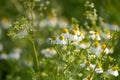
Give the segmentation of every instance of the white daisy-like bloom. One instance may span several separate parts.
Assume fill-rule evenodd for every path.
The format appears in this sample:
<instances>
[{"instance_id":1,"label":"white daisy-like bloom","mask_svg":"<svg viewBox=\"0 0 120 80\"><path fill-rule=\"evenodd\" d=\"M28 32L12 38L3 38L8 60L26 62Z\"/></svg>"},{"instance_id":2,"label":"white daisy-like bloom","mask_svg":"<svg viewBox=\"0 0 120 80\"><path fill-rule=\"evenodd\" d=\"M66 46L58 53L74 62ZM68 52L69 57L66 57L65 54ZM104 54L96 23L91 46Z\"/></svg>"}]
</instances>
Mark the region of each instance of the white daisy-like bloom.
<instances>
[{"instance_id":1,"label":"white daisy-like bloom","mask_svg":"<svg viewBox=\"0 0 120 80\"><path fill-rule=\"evenodd\" d=\"M102 44L102 51L101 54L104 50L105 55L106 54L110 53L109 52L109 50L106 46L106 44Z\"/></svg>"},{"instance_id":2,"label":"white daisy-like bloom","mask_svg":"<svg viewBox=\"0 0 120 80\"><path fill-rule=\"evenodd\" d=\"M84 62L79 65L83 68L86 67L86 63Z\"/></svg>"},{"instance_id":3,"label":"white daisy-like bloom","mask_svg":"<svg viewBox=\"0 0 120 80\"><path fill-rule=\"evenodd\" d=\"M71 34L70 34L68 39L71 43L71 41L76 42L78 40L78 36L75 30L72 30Z\"/></svg>"},{"instance_id":4,"label":"white daisy-like bloom","mask_svg":"<svg viewBox=\"0 0 120 80\"><path fill-rule=\"evenodd\" d=\"M94 69L96 65L94 64L90 64L90 68L93 69Z\"/></svg>"},{"instance_id":5,"label":"white daisy-like bloom","mask_svg":"<svg viewBox=\"0 0 120 80\"><path fill-rule=\"evenodd\" d=\"M80 33L78 25L77 24L74 28L75 32L76 30L76 35L80 35Z\"/></svg>"},{"instance_id":6,"label":"white daisy-like bloom","mask_svg":"<svg viewBox=\"0 0 120 80\"><path fill-rule=\"evenodd\" d=\"M56 44L57 42L57 37L55 36L50 37L52 38L48 38L48 39L51 43L52 44Z\"/></svg>"},{"instance_id":7,"label":"white daisy-like bloom","mask_svg":"<svg viewBox=\"0 0 120 80\"><path fill-rule=\"evenodd\" d=\"M110 30L117 31L119 31L120 29L118 25L116 24L111 24L110 26Z\"/></svg>"},{"instance_id":8,"label":"white daisy-like bloom","mask_svg":"<svg viewBox=\"0 0 120 80\"><path fill-rule=\"evenodd\" d=\"M114 51L113 48L110 48L109 50L109 54L113 54Z\"/></svg>"},{"instance_id":9,"label":"white daisy-like bloom","mask_svg":"<svg viewBox=\"0 0 120 80\"><path fill-rule=\"evenodd\" d=\"M39 24L40 27L46 27L48 22L46 21L48 20L44 19L40 21Z\"/></svg>"},{"instance_id":10,"label":"white daisy-like bloom","mask_svg":"<svg viewBox=\"0 0 120 80\"><path fill-rule=\"evenodd\" d=\"M110 32L108 31L103 32L101 34L102 38L106 39L110 39L111 37Z\"/></svg>"},{"instance_id":11,"label":"white daisy-like bloom","mask_svg":"<svg viewBox=\"0 0 120 80\"><path fill-rule=\"evenodd\" d=\"M55 44L63 45L67 44L67 43L64 38L64 36L60 36L60 38L59 36L56 42L58 42Z\"/></svg>"},{"instance_id":12,"label":"white daisy-like bloom","mask_svg":"<svg viewBox=\"0 0 120 80\"><path fill-rule=\"evenodd\" d=\"M78 41L82 41L85 37L83 33L81 31L80 34L78 36Z\"/></svg>"},{"instance_id":13,"label":"white daisy-like bloom","mask_svg":"<svg viewBox=\"0 0 120 80\"><path fill-rule=\"evenodd\" d=\"M102 21L101 23L102 27L108 30L115 31L119 31L120 29L118 25L116 24L109 24Z\"/></svg>"},{"instance_id":14,"label":"white daisy-like bloom","mask_svg":"<svg viewBox=\"0 0 120 80\"><path fill-rule=\"evenodd\" d=\"M90 43L81 41L78 46L78 48L85 49L89 47Z\"/></svg>"},{"instance_id":15,"label":"white daisy-like bloom","mask_svg":"<svg viewBox=\"0 0 120 80\"><path fill-rule=\"evenodd\" d=\"M91 64L89 64L88 62L88 65L86 69L86 70L90 71L90 70L95 68L96 65L94 64L89 63Z\"/></svg>"},{"instance_id":16,"label":"white daisy-like bloom","mask_svg":"<svg viewBox=\"0 0 120 80\"><path fill-rule=\"evenodd\" d=\"M112 75L116 77L119 76L118 69L117 71L118 67L116 66L112 67L114 68L108 70L107 72Z\"/></svg>"},{"instance_id":17,"label":"white daisy-like bloom","mask_svg":"<svg viewBox=\"0 0 120 80\"><path fill-rule=\"evenodd\" d=\"M43 54L46 58L50 58L55 55L56 55L57 52L56 51L54 48L47 48L42 50L41 49L41 54Z\"/></svg>"},{"instance_id":18,"label":"white daisy-like bloom","mask_svg":"<svg viewBox=\"0 0 120 80\"><path fill-rule=\"evenodd\" d=\"M93 40L101 40L101 38L98 32L92 31L88 32L90 33L90 38Z\"/></svg>"},{"instance_id":19,"label":"white daisy-like bloom","mask_svg":"<svg viewBox=\"0 0 120 80\"><path fill-rule=\"evenodd\" d=\"M98 56L100 56L102 50L100 45L99 42L96 41L92 47L90 47L90 52L96 54Z\"/></svg>"},{"instance_id":20,"label":"white daisy-like bloom","mask_svg":"<svg viewBox=\"0 0 120 80\"><path fill-rule=\"evenodd\" d=\"M21 52L22 52L21 48L16 48L10 53L9 54L9 58L15 60L13 59L18 60L19 60L20 56L21 56Z\"/></svg>"},{"instance_id":21,"label":"white daisy-like bloom","mask_svg":"<svg viewBox=\"0 0 120 80\"><path fill-rule=\"evenodd\" d=\"M8 57L8 55L4 52L0 54L0 60L7 59Z\"/></svg>"},{"instance_id":22,"label":"white daisy-like bloom","mask_svg":"<svg viewBox=\"0 0 120 80\"><path fill-rule=\"evenodd\" d=\"M67 28L64 28L61 35L64 36L64 37L66 41L69 37L69 32Z\"/></svg>"},{"instance_id":23,"label":"white daisy-like bloom","mask_svg":"<svg viewBox=\"0 0 120 80\"><path fill-rule=\"evenodd\" d=\"M96 68L95 71L97 73L103 73L103 69L100 67L101 68Z\"/></svg>"},{"instance_id":24,"label":"white daisy-like bloom","mask_svg":"<svg viewBox=\"0 0 120 80\"><path fill-rule=\"evenodd\" d=\"M11 23L9 19L5 18L2 19L2 24L4 29L8 29L9 28Z\"/></svg>"}]
</instances>

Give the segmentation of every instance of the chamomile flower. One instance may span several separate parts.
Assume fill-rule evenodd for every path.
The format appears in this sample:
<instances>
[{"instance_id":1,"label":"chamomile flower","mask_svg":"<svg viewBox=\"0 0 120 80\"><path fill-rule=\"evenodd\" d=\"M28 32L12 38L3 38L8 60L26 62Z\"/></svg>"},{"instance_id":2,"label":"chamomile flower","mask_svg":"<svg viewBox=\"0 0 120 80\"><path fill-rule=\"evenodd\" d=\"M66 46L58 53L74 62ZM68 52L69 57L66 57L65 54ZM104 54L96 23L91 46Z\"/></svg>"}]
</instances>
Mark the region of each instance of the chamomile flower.
<instances>
[{"instance_id":1,"label":"chamomile flower","mask_svg":"<svg viewBox=\"0 0 120 80\"><path fill-rule=\"evenodd\" d=\"M69 35L69 39L70 43L71 41L76 42L78 39L77 32L74 30L72 30L71 34Z\"/></svg>"},{"instance_id":2,"label":"chamomile flower","mask_svg":"<svg viewBox=\"0 0 120 80\"><path fill-rule=\"evenodd\" d=\"M41 54L43 54L46 58L50 58L55 55L56 55L56 50L55 49L51 47L52 48L48 48L41 50Z\"/></svg>"},{"instance_id":3,"label":"chamomile flower","mask_svg":"<svg viewBox=\"0 0 120 80\"><path fill-rule=\"evenodd\" d=\"M90 43L82 41L81 41L78 46L78 48L83 49L85 49L89 47Z\"/></svg>"},{"instance_id":4,"label":"chamomile flower","mask_svg":"<svg viewBox=\"0 0 120 80\"><path fill-rule=\"evenodd\" d=\"M90 33L90 38L93 40L101 40L101 38L98 32L92 31L88 32Z\"/></svg>"},{"instance_id":5,"label":"chamomile flower","mask_svg":"<svg viewBox=\"0 0 120 80\"><path fill-rule=\"evenodd\" d=\"M107 72L112 75L116 77L119 76L118 69L117 65L116 67L115 65L114 68L113 66L111 70L110 68Z\"/></svg>"},{"instance_id":6,"label":"chamomile flower","mask_svg":"<svg viewBox=\"0 0 120 80\"><path fill-rule=\"evenodd\" d=\"M82 41L85 37L83 33L81 31L78 36L78 41Z\"/></svg>"},{"instance_id":7,"label":"chamomile flower","mask_svg":"<svg viewBox=\"0 0 120 80\"><path fill-rule=\"evenodd\" d=\"M98 56L100 56L101 52L101 47L98 41L97 40L91 48L90 46L90 52L96 54Z\"/></svg>"},{"instance_id":8,"label":"chamomile flower","mask_svg":"<svg viewBox=\"0 0 120 80\"><path fill-rule=\"evenodd\" d=\"M78 25L77 24L74 28L74 30L75 30L77 35L80 35L80 33Z\"/></svg>"},{"instance_id":9,"label":"chamomile flower","mask_svg":"<svg viewBox=\"0 0 120 80\"><path fill-rule=\"evenodd\" d=\"M67 28L65 28L62 30L62 34L60 35L65 36L63 37L67 40L69 37L69 32Z\"/></svg>"},{"instance_id":10,"label":"chamomile flower","mask_svg":"<svg viewBox=\"0 0 120 80\"><path fill-rule=\"evenodd\" d=\"M102 65L99 63L95 70L96 73L103 73Z\"/></svg>"},{"instance_id":11,"label":"chamomile flower","mask_svg":"<svg viewBox=\"0 0 120 80\"><path fill-rule=\"evenodd\" d=\"M59 38L58 36L57 43L58 44L63 45L67 44L67 43L64 38L64 36L60 36Z\"/></svg>"},{"instance_id":12,"label":"chamomile flower","mask_svg":"<svg viewBox=\"0 0 120 80\"><path fill-rule=\"evenodd\" d=\"M101 33L102 38L106 39L110 39L111 37L110 33L107 29L106 31Z\"/></svg>"},{"instance_id":13,"label":"chamomile flower","mask_svg":"<svg viewBox=\"0 0 120 80\"><path fill-rule=\"evenodd\" d=\"M48 38L48 39L51 43L52 44L56 44L57 37L55 36L50 37L52 38Z\"/></svg>"},{"instance_id":14,"label":"chamomile flower","mask_svg":"<svg viewBox=\"0 0 120 80\"><path fill-rule=\"evenodd\" d=\"M106 44L102 44L102 51L101 54L104 50L105 55L106 54L110 53L109 52L109 50L106 46Z\"/></svg>"}]
</instances>

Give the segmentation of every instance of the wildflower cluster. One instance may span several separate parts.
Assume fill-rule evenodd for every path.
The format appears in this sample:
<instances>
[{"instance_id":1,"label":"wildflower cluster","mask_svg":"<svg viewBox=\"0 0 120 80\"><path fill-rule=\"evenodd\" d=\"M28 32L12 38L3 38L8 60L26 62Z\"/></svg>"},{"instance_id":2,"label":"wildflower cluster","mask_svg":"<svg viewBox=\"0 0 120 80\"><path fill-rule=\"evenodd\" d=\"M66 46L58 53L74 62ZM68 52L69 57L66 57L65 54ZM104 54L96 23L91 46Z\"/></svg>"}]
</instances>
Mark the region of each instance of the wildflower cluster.
<instances>
[{"instance_id":1,"label":"wildflower cluster","mask_svg":"<svg viewBox=\"0 0 120 80\"><path fill-rule=\"evenodd\" d=\"M64 71L63 72L64 78L70 80L78 79L85 80L90 80L95 79L99 77L100 79L107 79L111 78L110 74L111 75L116 77L119 76L118 70L118 66L117 64L113 64L114 61L116 61L113 57L112 59L113 51L113 46L112 42L116 33L116 31L113 31L109 29L105 29L103 30L99 28L95 30L85 30L81 28L79 28L79 25L75 25L73 29L71 30L67 30L69 29L65 28L62 30L60 35L49 38L50 42L50 43L54 45L54 50L56 51L57 55L56 57L59 56L58 61L60 60L62 62L56 62L56 63L60 64L55 66L59 68L59 70L57 73L61 74L63 73L59 71ZM91 21L92 21L93 26L96 26L97 15L95 10L94 12L88 15L87 13L87 18ZM92 3L87 2L85 6L94 8L94 4ZM50 53L51 55L51 56L49 55L50 57L54 56L55 58L54 52L51 54L50 51L48 53L47 51L45 56L45 57L49 57L47 55ZM43 53L43 52L44 51L40 52ZM90 13L89 11L88 13ZM100 74L100 77L99 76Z\"/></svg>"},{"instance_id":2,"label":"wildflower cluster","mask_svg":"<svg viewBox=\"0 0 120 80\"><path fill-rule=\"evenodd\" d=\"M59 56L61 56L61 59L66 62L70 62L70 64L72 64L77 65L73 68L75 69L77 74L79 74L79 72L83 75L79 77L83 78L87 76L87 75L91 77L91 78L98 74L102 74L101 79L104 78L105 73L107 73L114 76L118 76L119 75L118 70L118 68L114 66L112 68L106 67L103 66L105 65L109 65L107 66L114 65L109 63L111 63L109 59L106 58L111 57L110 55L114 52L112 51L111 53L111 46L112 48L111 39L114 37L111 37L115 34L110 34L108 38L107 36L105 40L105 34L103 38L102 36L103 35L96 31L89 31L88 34L86 30L85 32L85 29L83 34L83 30L79 30L79 28L80 27L76 26L70 31L66 28L63 29L61 34L57 37L58 36L54 36L50 38L49 37L50 42L55 45L55 48ZM74 70L73 71L68 68L67 70L70 72L69 76L73 77L72 76L71 74L72 72L73 74ZM67 63L65 64L67 68L68 67L72 67ZM47 51L46 55L49 54ZM85 80L90 80L88 79L82 79ZM76 62L77 62L77 64L73 63ZM63 74L67 74L69 73L65 73ZM52 53L51 56L53 56ZM80 66L77 66L78 64ZM80 71L77 71L78 69ZM105 62L108 61L107 63ZM73 67L73 65L71 66ZM94 76L93 74L94 72ZM77 67L77 70L76 69Z\"/></svg>"}]
</instances>

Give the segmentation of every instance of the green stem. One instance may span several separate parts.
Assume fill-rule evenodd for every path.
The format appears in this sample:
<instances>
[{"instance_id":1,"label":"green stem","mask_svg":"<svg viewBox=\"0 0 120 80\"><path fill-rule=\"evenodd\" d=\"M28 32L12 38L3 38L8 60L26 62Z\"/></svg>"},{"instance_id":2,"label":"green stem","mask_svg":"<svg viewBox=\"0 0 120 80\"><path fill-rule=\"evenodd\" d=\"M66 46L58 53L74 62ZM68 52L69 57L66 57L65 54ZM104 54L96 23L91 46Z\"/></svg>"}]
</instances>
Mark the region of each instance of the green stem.
<instances>
[{"instance_id":1,"label":"green stem","mask_svg":"<svg viewBox=\"0 0 120 80\"><path fill-rule=\"evenodd\" d=\"M39 62L37 53L34 41L32 40L31 39L33 49L34 51L35 58L37 66L37 70L39 70Z\"/></svg>"},{"instance_id":2,"label":"green stem","mask_svg":"<svg viewBox=\"0 0 120 80\"><path fill-rule=\"evenodd\" d=\"M37 70L39 71L39 61L36 49L34 39L34 34L33 32L31 39L32 45L34 52L36 62L37 66ZM33 12L33 7L32 9L33 5L33 2L32 5L30 9L31 19L31 25L33 28L34 29L35 28L34 25Z\"/></svg>"}]
</instances>

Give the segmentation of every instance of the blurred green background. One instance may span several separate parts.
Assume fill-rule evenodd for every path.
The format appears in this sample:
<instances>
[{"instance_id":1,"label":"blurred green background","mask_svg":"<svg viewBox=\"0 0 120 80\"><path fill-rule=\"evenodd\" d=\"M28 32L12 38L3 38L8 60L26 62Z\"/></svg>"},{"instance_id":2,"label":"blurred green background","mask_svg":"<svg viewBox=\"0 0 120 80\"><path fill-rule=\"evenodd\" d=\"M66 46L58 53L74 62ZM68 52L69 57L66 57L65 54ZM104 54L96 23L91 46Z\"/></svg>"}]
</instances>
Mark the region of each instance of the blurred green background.
<instances>
[{"instance_id":1,"label":"blurred green background","mask_svg":"<svg viewBox=\"0 0 120 80\"><path fill-rule=\"evenodd\" d=\"M57 10L57 14L62 15L68 18L69 20L72 17L74 17L78 19L78 20L82 20L80 19L84 17L83 16L82 14L83 14L85 9L84 4L87 0L71 0L67 1L69 0L50 0L51 3L50 4ZM120 6L119 3L120 1L118 0L88 0L89 1L94 3L97 10L98 15L102 17L107 21L111 23L118 23L119 25L120 21L120 17L119 19L120 15L119 16L120 12L119 10ZM14 19L19 16L22 15L26 14L23 11L26 9L23 6L23 4L24 0L0 0L0 19L4 18L4 17L12 19Z\"/></svg>"}]
</instances>

